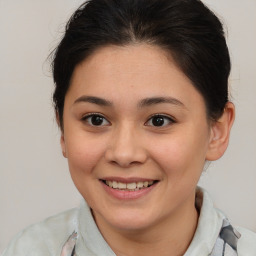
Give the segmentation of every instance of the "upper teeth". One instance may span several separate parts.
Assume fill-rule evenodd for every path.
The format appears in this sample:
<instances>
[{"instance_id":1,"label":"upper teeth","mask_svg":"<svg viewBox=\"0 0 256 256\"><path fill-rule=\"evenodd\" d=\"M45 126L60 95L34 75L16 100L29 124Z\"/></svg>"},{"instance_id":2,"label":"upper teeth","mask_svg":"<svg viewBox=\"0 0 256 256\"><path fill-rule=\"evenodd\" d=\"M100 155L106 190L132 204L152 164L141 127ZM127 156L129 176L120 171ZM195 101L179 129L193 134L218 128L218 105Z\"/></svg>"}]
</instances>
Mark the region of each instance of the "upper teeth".
<instances>
[{"instance_id":1,"label":"upper teeth","mask_svg":"<svg viewBox=\"0 0 256 256\"><path fill-rule=\"evenodd\" d=\"M108 181L107 179L106 184L110 187L111 187L115 189L119 189L124 190L126 189L131 190L140 189L144 187L148 187L148 186L153 184L153 181L136 182L129 183L125 183L114 181Z\"/></svg>"}]
</instances>

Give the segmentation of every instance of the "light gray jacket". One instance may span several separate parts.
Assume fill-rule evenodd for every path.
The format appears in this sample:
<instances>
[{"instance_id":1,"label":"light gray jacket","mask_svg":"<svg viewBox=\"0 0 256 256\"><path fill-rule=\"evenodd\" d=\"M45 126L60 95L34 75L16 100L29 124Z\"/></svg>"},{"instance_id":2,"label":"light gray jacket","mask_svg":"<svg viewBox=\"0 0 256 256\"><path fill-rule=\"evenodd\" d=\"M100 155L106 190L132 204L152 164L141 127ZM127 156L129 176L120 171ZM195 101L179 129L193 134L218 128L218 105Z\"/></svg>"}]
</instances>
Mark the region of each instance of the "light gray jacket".
<instances>
[{"instance_id":1,"label":"light gray jacket","mask_svg":"<svg viewBox=\"0 0 256 256\"><path fill-rule=\"evenodd\" d=\"M82 201L80 208L75 208L47 219L42 222L31 226L21 232L12 240L7 249L3 252L3 256L71 256L62 252L65 243L73 232L77 232L75 251L75 256L116 256L102 236L95 223L90 210L85 201ZM224 214L213 206L213 203L207 192L201 188L197 189L196 205L200 210L200 215L197 230L191 243L184 256L204 256L213 255L222 256L213 252L217 250L216 243L223 225L223 220L226 219ZM237 241L237 256L256 256L256 234L248 230L241 228L235 228L242 235Z\"/></svg>"}]
</instances>

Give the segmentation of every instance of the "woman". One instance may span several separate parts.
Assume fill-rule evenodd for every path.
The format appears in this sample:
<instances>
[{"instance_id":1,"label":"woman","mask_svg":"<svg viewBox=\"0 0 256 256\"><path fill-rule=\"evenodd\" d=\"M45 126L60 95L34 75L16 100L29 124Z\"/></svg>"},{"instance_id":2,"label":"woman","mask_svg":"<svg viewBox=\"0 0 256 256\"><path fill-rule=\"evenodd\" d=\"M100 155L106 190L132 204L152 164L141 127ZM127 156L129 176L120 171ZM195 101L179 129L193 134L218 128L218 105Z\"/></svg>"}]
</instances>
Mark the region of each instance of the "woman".
<instances>
[{"instance_id":1,"label":"woman","mask_svg":"<svg viewBox=\"0 0 256 256\"><path fill-rule=\"evenodd\" d=\"M228 78L230 71L230 60L221 23L212 12L199 1L192 0L92 0L82 5L73 15L67 25L65 35L56 50L53 61L53 71L55 86L54 98L57 121L61 130L61 143L63 154L68 160L70 172L75 185L85 200L79 209L74 209L50 218L23 231L12 242L3 255L78 255L120 256L127 255L184 255L189 256L256 255L256 234L244 229L235 229L224 214L215 208L207 192L196 186L206 162L219 159L224 153L228 145L229 137L235 114L234 106L228 99Z\"/></svg>"}]
</instances>

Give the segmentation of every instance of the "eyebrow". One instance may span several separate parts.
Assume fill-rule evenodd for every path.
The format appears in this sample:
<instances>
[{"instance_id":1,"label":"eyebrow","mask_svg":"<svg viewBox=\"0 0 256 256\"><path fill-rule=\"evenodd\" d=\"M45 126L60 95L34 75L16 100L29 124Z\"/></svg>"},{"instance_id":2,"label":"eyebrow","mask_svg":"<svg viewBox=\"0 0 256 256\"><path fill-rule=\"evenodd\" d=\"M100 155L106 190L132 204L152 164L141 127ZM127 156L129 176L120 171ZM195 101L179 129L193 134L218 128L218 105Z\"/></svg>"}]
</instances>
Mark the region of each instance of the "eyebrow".
<instances>
[{"instance_id":1,"label":"eyebrow","mask_svg":"<svg viewBox=\"0 0 256 256\"><path fill-rule=\"evenodd\" d=\"M175 98L171 97L149 97L151 98L146 98L141 100L138 104L137 107L140 108L147 107L158 104L167 103L178 106L182 107L186 107L185 106L182 102ZM112 102L102 98L93 96L82 96L75 100L74 104L82 102L87 102L102 106L109 106L107 107L113 106L113 103Z\"/></svg>"},{"instance_id":2,"label":"eyebrow","mask_svg":"<svg viewBox=\"0 0 256 256\"><path fill-rule=\"evenodd\" d=\"M87 102L102 106L111 106L113 105L112 102L109 101L105 99L93 96L83 96L79 97L79 98L75 100L74 104L77 103L83 102Z\"/></svg>"},{"instance_id":3,"label":"eyebrow","mask_svg":"<svg viewBox=\"0 0 256 256\"><path fill-rule=\"evenodd\" d=\"M185 107L185 105L180 101L179 100L172 97L153 97L151 98L146 98L140 101L138 105L139 108L145 107L149 106L163 103L167 103L183 107Z\"/></svg>"}]
</instances>

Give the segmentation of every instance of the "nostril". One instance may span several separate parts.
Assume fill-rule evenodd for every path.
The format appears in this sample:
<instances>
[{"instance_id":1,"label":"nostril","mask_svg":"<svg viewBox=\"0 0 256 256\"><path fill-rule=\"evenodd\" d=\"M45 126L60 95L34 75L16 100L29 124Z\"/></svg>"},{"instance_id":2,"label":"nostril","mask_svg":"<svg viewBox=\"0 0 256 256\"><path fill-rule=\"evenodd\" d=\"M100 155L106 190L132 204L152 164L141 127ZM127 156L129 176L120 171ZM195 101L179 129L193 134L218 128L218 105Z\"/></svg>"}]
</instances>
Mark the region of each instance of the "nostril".
<instances>
[{"instance_id":1,"label":"nostril","mask_svg":"<svg viewBox=\"0 0 256 256\"><path fill-rule=\"evenodd\" d=\"M115 137L109 142L105 152L105 158L109 163L120 166L126 168L135 165L140 164L145 162L147 158L147 152L145 148L140 144L140 140L131 135L130 134L128 139L127 136L123 136L119 138L119 139Z\"/></svg>"},{"instance_id":2,"label":"nostril","mask_svg":"<svg viewBox=\"0 0 256 256\"><path fill-rule=\"evenodd\" d=\"M120 161L116 162L118 161L114 161L110 162L113 163L113 164L123 168L126 169L126 168L130 168L134 166L141 165L141 163L137 161L130 162L126 162L122 161L122 162Z\"/></svg>"}]
</instances>

